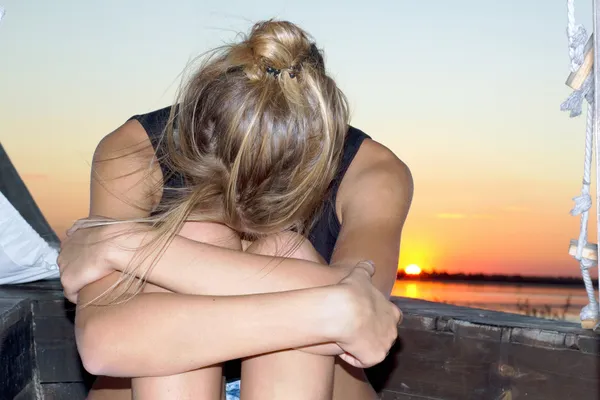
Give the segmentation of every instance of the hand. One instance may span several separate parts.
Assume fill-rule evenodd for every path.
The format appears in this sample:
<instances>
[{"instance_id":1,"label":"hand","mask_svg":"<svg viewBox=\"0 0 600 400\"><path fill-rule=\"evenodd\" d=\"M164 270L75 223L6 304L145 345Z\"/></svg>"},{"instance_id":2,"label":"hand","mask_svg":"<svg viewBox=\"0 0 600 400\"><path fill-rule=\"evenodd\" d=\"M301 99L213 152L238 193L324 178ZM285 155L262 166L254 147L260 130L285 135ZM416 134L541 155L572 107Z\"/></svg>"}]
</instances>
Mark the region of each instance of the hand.
<instances>
[{"instance_id":1,"label":"hand","mask_svg":"<svg viewBox=\"0 0 600 400\"><path fill-rule=\"evenodd\" d=\"M397 338L397 326L402 317L401 311L382 294L371 282L371 278L375 271L374 266L368 262L361 262L336 286L339 290L338 305L343 322L338 328L336 343L345 352L339 357L351 365L360 368L370 367L383 361Z\"/></svg>"},{"instance_id":2,"label":"hand","mask_svg":"<svg viewBox=\"0 0 600 400\"><path fill-rule=\"evenodd\" d=\"M106 225L87 228L84 227L88 219L80 219L67 232L67 237L61 244L61 250L57 261L65 296L70 302L77 303L79 291L87 285L105 277L116 270L115 265L111 261L111 252L119 251L114 242L116 231L123 228L122 224L116 225Z\"/></svg>"},{"instance_id":3,"label":"hand","mask_svg":"<svg viewBox=\"0 0 600 400\"><path fill-rule=\"evenodd\" d=\"M344 354L344 350L335 342L326 343L298 348L295 349L306 353L324 356L336 356ZM330 268L335 271L335 276L338 276L337 283L339 283L351 274L354 269L359 268L366 268L360 264L362 263L336 263L330 265Z\"/></svg>"}]
</instances>

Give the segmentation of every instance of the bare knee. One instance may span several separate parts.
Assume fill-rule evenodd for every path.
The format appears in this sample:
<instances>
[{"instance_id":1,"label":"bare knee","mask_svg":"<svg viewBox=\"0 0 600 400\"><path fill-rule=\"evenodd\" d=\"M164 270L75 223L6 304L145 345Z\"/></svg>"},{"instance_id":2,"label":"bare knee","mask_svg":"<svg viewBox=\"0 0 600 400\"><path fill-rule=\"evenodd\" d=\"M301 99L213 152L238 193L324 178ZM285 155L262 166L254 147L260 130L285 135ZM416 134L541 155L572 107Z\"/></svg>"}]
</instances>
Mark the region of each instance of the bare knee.
<instances>
[{"instance_id":1,"label":"bare knee","mask_svg":"<svg viewBox=\"0 0 600 400\"><path fill-rule=\"evenodd\" d=\"M325 262L308 239L294 232L287 231L277 234L268 236L260 239L251 244L245 251L252 253L273 256L300 259L325 264Z\"/></svg>"},{"instance_id":2,"label":"bare knee","mask_svg":"<svg viewBox=\"0 0 600 400\"><path fill-rule=\"evenodd\" d=\"M236 250L242 250L241 240L238 234L230 228L222 224L206 222L186 222L180 230L179 235L195 241Z\"/></svg>"}]
</instances>

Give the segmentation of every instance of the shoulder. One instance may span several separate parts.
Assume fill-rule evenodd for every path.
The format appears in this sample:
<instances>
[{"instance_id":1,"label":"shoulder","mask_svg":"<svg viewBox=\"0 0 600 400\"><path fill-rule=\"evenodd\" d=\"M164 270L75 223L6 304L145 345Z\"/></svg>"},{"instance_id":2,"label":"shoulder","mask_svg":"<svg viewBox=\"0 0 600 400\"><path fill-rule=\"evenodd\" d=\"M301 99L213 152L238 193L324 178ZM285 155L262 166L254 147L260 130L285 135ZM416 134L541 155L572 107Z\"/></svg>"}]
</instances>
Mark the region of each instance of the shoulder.
<instances>
[{"instance_id":1,"label":"shoulder","mask_svg":"<svg viewBox=\"0 0 600 400\"><path fill-rule=\"evenodd\" d=\"M393 207L397 211L407 213L412 200L413 190L413 181L411 172L408 166L389 149L386 146L366 137L362 142L340 185L337 202L337 206L342 219L346 210L353 207L371 207L388 210Z\"/></svg>"},{"instance_id":2,"label":"shoulder","mask_svg":"<svg viewBox=\"0 0 600 400\"><path fill-rule=\"evenodd\" d=\"M145 129L138 120L130 119L118 128L105 136L101 139L96 148L94 154L94 163L111 159L126 159L128 163L137 162L151 161L154 155L154 151L149 137Z\"/></svg>"},{"instance_id":3,"label":"shoulder","mask_svg":"<svg viewBox=\"0 0 600 400\"><path fill-rule=\"evenodd\" d=\"M112 208L116 205L111 198L119 199L118 207L123 209L123 213L131 213L126 204L131 203L145 209L152 208L160 198L162 192L156 188L162 181L162 172L156 158L154 148L144 127L136 119L131 119L100 140L94 152L92 164L91 200L93 208L101 208L103 213L109 211L104 209ZM103 203L106 207L93 207ZM162 190L162 186L157 188Z\"/></svg>"},{"instance_id":4,"label":"shoulder","mask_svg":"<svg viewBox=\"0 0 600 400\"><path fill-rule=\"evenodd\" d=\"M171 117L171 113L173 109L173 105L143 114L135 115L127 122L137 121L145 131L146 135L150 137L151 140L159 137L164 131Z\"/></svg>"},{"instance_id":5,"label":"shoulder","mask_svg":"<svg viewBox=\"0 0 600 400\"><path fill-rule=\"evenodd\" d=\"M362 143L353 161L348 170L346 177L350 181L359 180L363 180L367 177L373 179L392 179L401 183L412 185L412 179L410 170L407 165L394 154L390 149L374 140L367 138Z\"/></svg>"}]
</instances>

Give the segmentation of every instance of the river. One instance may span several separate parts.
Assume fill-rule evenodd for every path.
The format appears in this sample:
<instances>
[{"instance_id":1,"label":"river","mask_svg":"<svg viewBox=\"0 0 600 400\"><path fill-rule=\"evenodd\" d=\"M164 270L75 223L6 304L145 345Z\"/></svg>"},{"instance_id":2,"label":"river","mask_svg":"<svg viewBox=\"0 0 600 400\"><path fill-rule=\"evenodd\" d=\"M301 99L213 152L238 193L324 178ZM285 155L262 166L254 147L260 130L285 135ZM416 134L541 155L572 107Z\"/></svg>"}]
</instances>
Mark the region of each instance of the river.
<instances>
[{"instance_id":1,"label":"river","mask_svg":"<svg viewBox=\"0 0 600 400\"><path fill-rule=\"evenodd\" d=\"M583 283L579 286L524 285L485 283L437 282L399 280L394 285L392 295L397 296L422 299L430 301L441 302L457 305L538 316L546 318L561 319L578 322L580 309L587 303L587 298Z\"/></svg>"}]
</instances>

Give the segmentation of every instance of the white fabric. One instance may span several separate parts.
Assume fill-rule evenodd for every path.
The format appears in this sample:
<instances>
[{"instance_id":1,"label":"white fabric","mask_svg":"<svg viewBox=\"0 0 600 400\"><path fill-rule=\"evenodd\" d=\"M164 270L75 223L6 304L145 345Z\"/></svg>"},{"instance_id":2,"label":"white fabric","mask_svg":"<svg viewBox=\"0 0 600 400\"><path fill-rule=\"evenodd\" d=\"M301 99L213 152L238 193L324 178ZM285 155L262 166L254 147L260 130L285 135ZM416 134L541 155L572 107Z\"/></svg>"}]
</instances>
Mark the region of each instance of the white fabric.
<instances>
[{"instance_id":1,"label":"white fabric","mask_svg":"<svg viewBox=\"0 0 600 400\"><path fill-rule=\"evenodd\" d=\"M57 262L58 251L50 246L25 220L0 191L0 284L12 284L23 283L46 279L58 278L59 274Z\"/></svg>"}]
</instances>

